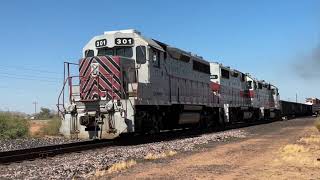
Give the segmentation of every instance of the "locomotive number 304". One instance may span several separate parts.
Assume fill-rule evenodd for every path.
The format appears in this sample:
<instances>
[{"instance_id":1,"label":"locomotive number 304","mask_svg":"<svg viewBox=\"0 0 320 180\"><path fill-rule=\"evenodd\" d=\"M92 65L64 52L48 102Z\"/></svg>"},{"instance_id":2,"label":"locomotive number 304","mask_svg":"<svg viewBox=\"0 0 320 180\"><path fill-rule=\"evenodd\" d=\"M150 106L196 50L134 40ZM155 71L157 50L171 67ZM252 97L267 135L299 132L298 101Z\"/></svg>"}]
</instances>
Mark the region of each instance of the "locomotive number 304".
<instances>
[{"instance_id":1,"label":"locomotive number 304","mask_svg":"<svg viewBox=\"0 0 320 180\"><path fill-rule=\"evenodd\" d=\"M134 44L134 42L133 38L116 38L115 41L116 46L117 45L121 45L128 46L129 44L129 46Z\"/></svg>"}]
</instances>

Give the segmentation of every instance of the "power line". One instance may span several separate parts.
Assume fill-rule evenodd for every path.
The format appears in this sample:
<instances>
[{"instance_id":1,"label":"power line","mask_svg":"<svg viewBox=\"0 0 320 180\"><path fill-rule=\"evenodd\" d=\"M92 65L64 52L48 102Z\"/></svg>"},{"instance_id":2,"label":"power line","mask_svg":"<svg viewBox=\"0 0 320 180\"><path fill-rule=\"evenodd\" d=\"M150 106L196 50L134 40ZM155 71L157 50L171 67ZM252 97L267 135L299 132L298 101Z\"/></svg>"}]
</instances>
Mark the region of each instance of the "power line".
<instances>
[{"instance_id":1,"label":"power line","mask_svg":"<svg viewBox=\"0 0 320 180\"><path fill-rule=\"evenodd\" d=\"M57 72L50 74L45 73L48 71L42 71L34 69L35 70L29 71L22 71L20 68L19 71L11 71L7 69L2 70L4 71L0 71L0 75L3 74L13 76L22 76L23 78L26 77L34 78L51 79L55 79L59 80L63 79L63 72ZM74 73L72 74L76 73L74 74L78 73L79 69L75 69ZM4 69L1 66L0 64L0 69ZM60 76L61 78L58 77ZM53 76L50 76L51 75Z\"/></svg>"},{"instance_id":2,"label":"power line","mask_svg":"<svg viewBox=\"0 0 320 180\"><path fill-rule=\"evenodd\" d=\"M0 66L0 67L5 68L7 68L21 70L34 71L39 72L53 74L57 74L61 72L47 71L49 70L43 70L43 67L36 68L32 68L19 66L14 65L16 66L1 65Z\"/></svg>"},{"instance_id":3,"label":"power line","mask_svg":"<svg viewBox=\"0 0 320 180\"><path fill-rule=\"evenodd\" d=\"M0 69L4 71L15 72L19 72L34 73L35 73L50 75L63 73L61 72L63 71L59 72L58 71L56 72L43 70L43 68L35 69L24 68L12 67L4 67L1 65L0 64Z\"/></svg>"},{"instance_id":4,"label":"power line","mask_svg":"<svg viewBox=\"0 0 320 180\"><path fill-rule=\"evenodd\" d=\"M27 92L31 90L29 87L25 87L24 85L23 87L16 89L18 88L14 88L18 86L17 85L13 85L11 86L0 86L0 89L8 89L13 90L10 92ZM55 83L50 83L40 82L38 83L42 85L41 86L37 86L37 84L33 85L33 88L42 88L43 86L43 85L52 87L61 88L61 84L60 87L58 83L58 85ZM52 89L54 88L49 88Z\"/></svg>"},{"instance_id":5,"label":"power line","mask_svg":"<svg viewBox=\"0 0 320 180\"><path fill-rule=\"evenodd\" d=\"M40 79L32 78L21 77L6 75L1 75L0 78L5 77L9 79L15 79L22 80L37 81L41 82L54 83L58 83L63 81L59 81L57 80L55 81L47 79L48 80L44 79Z\"/></svg>"},{"instance_id":6,"label":"power line","mask_svg":"<svg viewBox=\"0 0 320 180\"><path fill-rule=\"evenodd\" d=\"M0 72L0 75L5 75L9 76L20 77L25 78L25 77L29 78L44 79L48 79L61 80L61 78L53 77L38 75L40 76L36 76L28 74L16 74L4 72Z\"/></svg>"},{"instance_id":7,"label":"power line","mask_svg":"<svg viewBox=\"0 0 320 180\"><path fill-rule=\"evenodd\" d=\"M40 66L29 65L25 64L23 65L19 63L18 65L10 65L0 64L0 68L7 68L20 70L35 71L36 71L40 72L45 73L53 74L62 73L58 71L53 71L48 69L44 69L45 66L39 65ZM63 63L61 63L61 68L63 68Z\"/></svg>"}]
</instances>

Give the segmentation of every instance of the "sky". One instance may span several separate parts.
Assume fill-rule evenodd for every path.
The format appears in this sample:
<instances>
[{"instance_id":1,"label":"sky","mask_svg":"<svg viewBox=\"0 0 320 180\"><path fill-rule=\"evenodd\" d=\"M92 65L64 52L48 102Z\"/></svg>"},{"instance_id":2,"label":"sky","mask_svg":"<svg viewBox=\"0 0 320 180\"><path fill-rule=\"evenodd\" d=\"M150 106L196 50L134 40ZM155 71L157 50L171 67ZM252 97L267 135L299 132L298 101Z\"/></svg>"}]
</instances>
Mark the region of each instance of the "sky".
<instances>
[{"instance_id":1,"label":"sky","mask_svg":"<svg viewBox=\"0 0 320 180\"><path fill-rule=\"evenodd\" d=\"M35 112L33 102L38 102L38 107L48 107L54 109L63 83L63 61L77 62L81 55L83 46L94 36L102 34L104 31L124 29L138 29L144 36L156 39L171 45L202 56L209 61L219 62L272 83L279 87L281 99L294 101L297 93L299 102L304 102L304 97L320 97L320 8L320 0L271 0L267 1L255 0L201 0L195 1L179 0L175 1L169 0L156 1L142 0L138 1L122 0L94 0L90 1L72 0L65 1L61 0L27 0L23 1L13 0L1 1L0 15L0 110L10 111Z\"/></svg>"}]
</instances>

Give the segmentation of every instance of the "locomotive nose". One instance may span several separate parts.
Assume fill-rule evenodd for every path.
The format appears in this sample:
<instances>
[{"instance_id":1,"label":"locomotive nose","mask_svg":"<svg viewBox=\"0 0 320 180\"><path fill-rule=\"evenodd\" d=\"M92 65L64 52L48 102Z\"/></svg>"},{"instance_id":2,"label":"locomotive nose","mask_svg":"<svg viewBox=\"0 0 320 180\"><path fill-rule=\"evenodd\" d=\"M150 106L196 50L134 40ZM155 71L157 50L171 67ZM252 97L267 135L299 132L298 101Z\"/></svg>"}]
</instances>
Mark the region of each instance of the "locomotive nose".
<instances>
[{"instance_id":1,"label":"locomotive nose","mask_svg":"<svg viewBox=\"0 0 320 180\"><path fill-rule=\"evenodd\" d=\"M104 99L121 99L121 70L120 57L114 56L95 56L93 57L84 58L80 60L80 65L79 69L80 73L80 96L81 100L89 100L94 101Z\"/></svg>"}]
</instances>

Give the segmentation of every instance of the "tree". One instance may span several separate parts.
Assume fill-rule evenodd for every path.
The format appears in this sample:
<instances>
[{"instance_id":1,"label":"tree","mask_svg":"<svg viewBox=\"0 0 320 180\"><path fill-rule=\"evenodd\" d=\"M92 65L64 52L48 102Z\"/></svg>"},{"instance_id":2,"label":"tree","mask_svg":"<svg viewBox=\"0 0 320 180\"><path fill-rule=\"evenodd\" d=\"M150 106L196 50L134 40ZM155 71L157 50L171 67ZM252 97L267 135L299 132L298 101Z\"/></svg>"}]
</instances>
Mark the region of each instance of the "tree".
<instances>
[{"instance_id":1,"label":"tree","mask_svg":"<svg viewBox=\"0 0 320 180\"><path fill-rule=\"evenodd\" d=\"M49 108L41 107L40 112L36 115L37 119L50 119L54 117L55 115L54 116L54 111L50 110Z\"/></svg>"}]
</instances>

